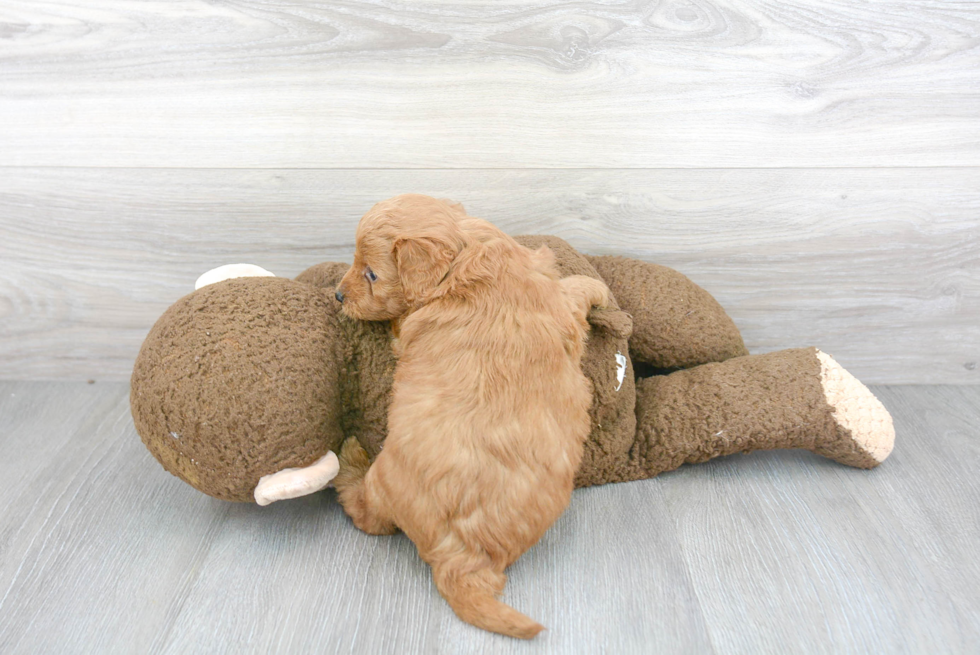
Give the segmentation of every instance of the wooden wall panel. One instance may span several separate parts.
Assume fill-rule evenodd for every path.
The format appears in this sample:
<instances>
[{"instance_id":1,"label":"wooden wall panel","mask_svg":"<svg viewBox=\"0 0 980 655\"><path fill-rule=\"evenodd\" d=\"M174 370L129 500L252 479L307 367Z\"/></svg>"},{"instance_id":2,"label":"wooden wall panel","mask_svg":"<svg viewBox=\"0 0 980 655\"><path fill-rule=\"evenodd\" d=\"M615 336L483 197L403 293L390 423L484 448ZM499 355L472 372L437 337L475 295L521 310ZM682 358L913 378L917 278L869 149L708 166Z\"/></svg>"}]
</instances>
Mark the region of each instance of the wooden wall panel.
<instances>
[{"instance_id":1,"label":"wooden wall panel","mask_svg":"<svg viewBox=\"0 0 980 655\"><path fill-rule=\"evenodd\" d=\"M471 214L490 219L511 233L549 233L561 236L583 251L601 254L620 253L675 267L712 292L736 319L752 352L815 344L831 353L864 381L879 383L978 383L980 351L980 169L386 171L69 169L6 169L0 183L0 378L126 379L145 332L169 304L192 289L196 276L215 265L244 261L259 264L280 275L292 276L320 260L350 261L355 222L374 201L409 190L462 200Z\"/></svg>"},{"instance_id":2,"label":"wooden wall panel","mask_svg":"<svg viewBox=\"0 0 980 655\"><path fill-rule=\"evenodd\" d=\"M129 0L9 0L0 7L0 166L378 168L980 166L980 5L939 0L863 2L849 0L602 2L401 3L393 0L294 3L278 0L151 2Z\"/></svg>"}]
</instances>

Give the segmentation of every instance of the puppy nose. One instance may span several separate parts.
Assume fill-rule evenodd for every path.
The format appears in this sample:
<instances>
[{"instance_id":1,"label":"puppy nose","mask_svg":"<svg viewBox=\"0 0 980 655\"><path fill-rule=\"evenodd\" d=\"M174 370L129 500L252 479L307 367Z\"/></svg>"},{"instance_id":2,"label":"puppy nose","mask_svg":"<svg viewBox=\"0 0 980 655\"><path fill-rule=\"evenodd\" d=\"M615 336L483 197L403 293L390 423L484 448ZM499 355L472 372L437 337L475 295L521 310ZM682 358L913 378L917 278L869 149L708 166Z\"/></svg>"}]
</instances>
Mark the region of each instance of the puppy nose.
<instances>
[{"instance_id":1,"label":"puppy nose","mask_svg":"<svg viewBox=\"0 0 980 655\"><path fill-rule=\"evenodd\" d=\"M338 302L343 303L345 298L345 297L343 293L339 288L335 293L335 297Z\"/></svg>"}]
</instances>

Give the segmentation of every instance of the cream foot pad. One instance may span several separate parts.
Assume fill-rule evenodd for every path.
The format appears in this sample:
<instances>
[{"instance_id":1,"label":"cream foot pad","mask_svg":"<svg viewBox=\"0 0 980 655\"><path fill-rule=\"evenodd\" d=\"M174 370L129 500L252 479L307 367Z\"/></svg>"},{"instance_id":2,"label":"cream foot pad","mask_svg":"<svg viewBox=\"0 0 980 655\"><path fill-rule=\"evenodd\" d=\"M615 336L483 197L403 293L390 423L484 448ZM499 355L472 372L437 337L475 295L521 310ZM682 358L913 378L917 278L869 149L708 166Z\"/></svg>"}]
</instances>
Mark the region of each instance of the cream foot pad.
<instances>
[{"instance_id":1,"label":"cream foot pad","mask_svg":"<svg viewBox=\"0 0 980 655\"><path fill-rule=\"evenodd\" d=\"M828 404L834 409L834 417L841 426L849 431L857 445L868 455L879 463L888 457L894 446L895 433L891 415L868 388L842 367L830 356L818 350L817 355L821 365L821 380Z\"/></svg>"}]
</instances>

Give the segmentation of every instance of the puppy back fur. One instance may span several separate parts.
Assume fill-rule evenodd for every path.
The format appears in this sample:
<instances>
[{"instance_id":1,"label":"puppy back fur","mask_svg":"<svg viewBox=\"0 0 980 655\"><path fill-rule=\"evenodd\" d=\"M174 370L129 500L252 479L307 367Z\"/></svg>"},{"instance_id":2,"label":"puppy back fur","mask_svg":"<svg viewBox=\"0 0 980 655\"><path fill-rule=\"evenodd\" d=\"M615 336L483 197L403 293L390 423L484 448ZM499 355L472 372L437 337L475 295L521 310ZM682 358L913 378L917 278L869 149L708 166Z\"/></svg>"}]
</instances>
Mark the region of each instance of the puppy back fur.
<instances>
[{"instance_id":1,"label":"puppy back fur","mask_svg":"<svg viewBox=\"0 0 980 655\"><path fill-rule=\"evenodd\" d=\"M496 600L505 583L504 570L541 537L567 506L590 426L591 388L580 368L590 306L606 304L609 290L598 280L575 275L560 281L550 249L528 250L489 223L416 195L395 199L367 213L360 226L354 266L344 279L345 311L355 317L395 318L399 329L398 355L386 445L362 478L356 474L339 477L340 499L358 527L377 534L401 528L416 545L422 558L431 565L437 588L461 619L488 630L522 638L534 637L543 626Z\"/></svg>"}]
</instances>

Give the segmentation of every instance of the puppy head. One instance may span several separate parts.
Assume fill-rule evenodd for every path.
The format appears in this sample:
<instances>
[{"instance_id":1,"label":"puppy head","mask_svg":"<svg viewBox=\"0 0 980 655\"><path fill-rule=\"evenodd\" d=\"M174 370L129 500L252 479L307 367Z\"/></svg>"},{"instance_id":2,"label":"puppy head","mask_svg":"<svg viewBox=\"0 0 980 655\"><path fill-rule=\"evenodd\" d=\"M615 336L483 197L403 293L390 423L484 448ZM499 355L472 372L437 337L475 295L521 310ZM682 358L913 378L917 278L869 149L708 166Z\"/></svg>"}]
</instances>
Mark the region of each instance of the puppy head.
<instances>
[{"instance_id":1,"label":"puppy head","mask_svg":"<svg viewBox=\"0 0 980 655\"><path fill-rule=\"evenodd\" d=\"M465 246L465 238L457 222L463 215L459 208L446 202L419 195L402 195L377 204L362 217L357 229L354 263L337 288L336 298L343 303L343 311L353 318L365 320L389 320L402 316L410 310L423 304L449 273L452 263Z\"/></svg>"}]
</instances>

